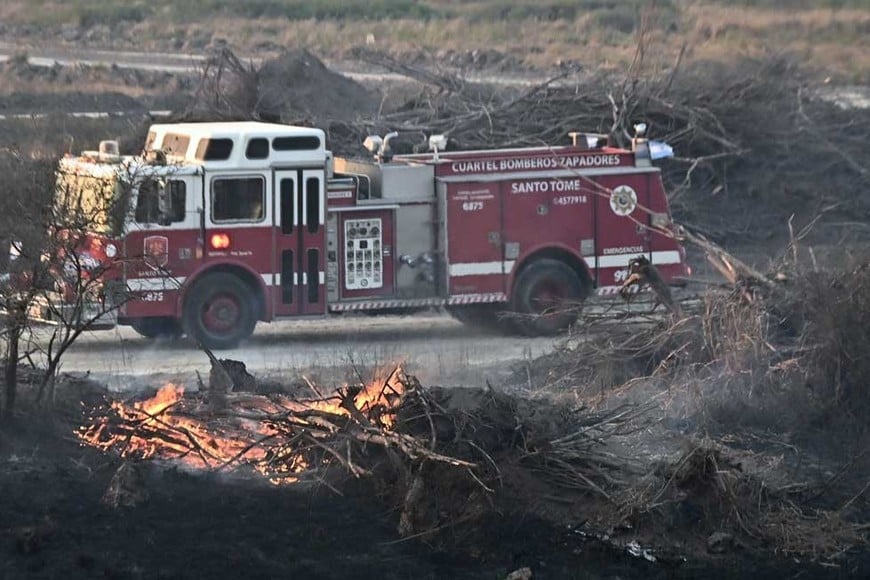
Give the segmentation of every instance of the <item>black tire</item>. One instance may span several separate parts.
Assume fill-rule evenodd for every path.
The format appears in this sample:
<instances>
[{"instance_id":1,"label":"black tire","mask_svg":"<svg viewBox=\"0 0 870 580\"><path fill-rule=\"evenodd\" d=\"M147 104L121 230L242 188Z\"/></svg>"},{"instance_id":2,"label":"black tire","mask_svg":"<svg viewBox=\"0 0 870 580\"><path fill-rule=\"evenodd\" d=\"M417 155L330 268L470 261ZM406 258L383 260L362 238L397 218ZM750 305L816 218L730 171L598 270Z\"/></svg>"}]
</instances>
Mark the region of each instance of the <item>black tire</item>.
<instances>
[{"instance_id":1,"label":"black tire","mask_svg":"<svg viewBox=\"0 0 870 580\"><path fill-rule=\"evenodd\" d=\"M251 336L257 321L257 302L255 294L249 286L239 278L231 274L218 272L205 275L194 283L187 293L183 310L183 324L185 332L192 338L207 348L215 350L235 348L243 340Z\"/></svg>"},{"instance_id":2,"label":"black tire","mask_svg":"<svg viewBox=\"0 0 870 580\"><path fill-rule=\"evenodd\" d=\"M501 333L511 333L513 329L511 322L511 313L507 311L506 304L474 304L472 305L449 305L445 307L449 314L459 321L468 326Z\"/></svg>"},{"instance_id":3,"label":"black tire","mask_svg":"<svg viewBox=\"0 0 870 580\"><path fill-rule=\"evenodd\" d=\"M153 318L142 318L131 321L130 326L140 335L147 338L154 338L161 337L176 338L182 334L181 322L177 319L168 317L155 317Z\"/></svg>"},{"instance_id":4,"label":"black tire","mask_svg":"<svg viewBox=\"0 0 870 580\"><path fill-rule=\"evenodd\" d=\"M531 336L545 336L557 334L565 330L576 320L578 308L588 294L588 287L577 273L566 263L551 259L540 259L525 267L519 274L515 282L512 307L517 316L513 322L514 326L522 333Z\"/></svg>"}]
</instances>

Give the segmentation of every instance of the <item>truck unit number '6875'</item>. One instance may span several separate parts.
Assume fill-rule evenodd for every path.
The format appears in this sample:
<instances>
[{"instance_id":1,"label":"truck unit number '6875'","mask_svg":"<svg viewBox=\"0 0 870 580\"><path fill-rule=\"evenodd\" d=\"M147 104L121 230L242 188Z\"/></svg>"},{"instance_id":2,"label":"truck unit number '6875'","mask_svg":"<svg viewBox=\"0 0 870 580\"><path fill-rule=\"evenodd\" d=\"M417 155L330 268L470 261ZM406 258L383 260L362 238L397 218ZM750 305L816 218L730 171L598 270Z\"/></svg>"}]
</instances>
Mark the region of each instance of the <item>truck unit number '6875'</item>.
<instances>
[{"instance_id":1,"label":"truck unit number '6875'","mask_svg":"<svg viewBox=\"0 0 870 580\"><path fill-rule=\"evenodd\" d=\"M164 301L164 291L148 291L143 293L137 298L141 301L146 302L160 302Z\"/></svg>"}]
</instances>

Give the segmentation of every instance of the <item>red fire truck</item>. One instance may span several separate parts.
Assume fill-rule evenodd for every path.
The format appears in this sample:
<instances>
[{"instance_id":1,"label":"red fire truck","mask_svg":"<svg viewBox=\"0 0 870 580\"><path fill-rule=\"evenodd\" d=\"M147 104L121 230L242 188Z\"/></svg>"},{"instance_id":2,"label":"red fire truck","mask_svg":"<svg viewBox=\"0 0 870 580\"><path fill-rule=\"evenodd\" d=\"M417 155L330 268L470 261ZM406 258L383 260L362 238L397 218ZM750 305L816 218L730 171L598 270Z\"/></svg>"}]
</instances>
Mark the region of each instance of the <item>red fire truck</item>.
<instances>
[{"instance_id":1,"label":"red fire truck","mask_svg":"<svg viewBox=\"0 0 870 580\"><path fill-rule=\"evenodd\" d=\"M628 260L645 255L667 282L676 283L687 273L684 249L664 232L671 219L659 170L651 164L647 140L637 137L631 149L609 147L600 135L573 134L571 145L472 151L444 151L444 138L432 137L429 154L391 155L391 135L366 139L370 159L333 158L320 129L251 122L152 125L142 157L118 157L109 141L99 151L62 159L59 170L68 189L117 192L126 180L129 193L123 225L96 242L88 253L95 261L116 261L127 293L117 312L117 324L129 325L145 336L186 333L210 348L232 348L252 333L257 322L358 311L385 312L442 306L464 322L493 325L530 335L564 331L577 313L568 307L594 295L616 294L627 275Z\"/></svg>"}]
</instances>

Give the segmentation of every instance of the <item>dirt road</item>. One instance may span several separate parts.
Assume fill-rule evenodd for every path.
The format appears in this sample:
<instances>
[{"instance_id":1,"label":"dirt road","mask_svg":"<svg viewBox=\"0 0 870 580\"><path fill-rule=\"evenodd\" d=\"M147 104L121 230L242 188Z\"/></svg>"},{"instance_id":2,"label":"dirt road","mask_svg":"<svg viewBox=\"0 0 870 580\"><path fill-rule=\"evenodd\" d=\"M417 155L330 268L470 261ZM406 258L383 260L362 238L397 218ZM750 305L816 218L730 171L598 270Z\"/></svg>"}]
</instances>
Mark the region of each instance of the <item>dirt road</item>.
<instances>
[{"instance_id":1,"label":"dirt road","mask_svg":"<svg viewBox=\"0 0 870 580\"><path fill-rule=\"evenodd\" d=\"M42 67L65 66L114 66L119 68L172 73L199 73L207 58L204 54L196 54L101 50L86 48L56 47L23 47L17 44L0 42L0 63L14 58L19 54L26 54L29 65ZM326 62L327 66L347 77L359 82L408 81L406 76L382 70L376 70L370 65L358 62ZM462 75L467 82L479 82L507 86L531 86L547 79L539 74L478 74L471 73ZM260 63L263 57L251 57L240 55L245 62Z\"/></svg>"},{"instance_id":2,"label":"dirt road","mask_svg":"<svg viewBox=\"0 0 870 580\"><path fill-rule=\"evenodd\" d=\"M219 352L219 356L242 360L254 374L292 378L304 373L316 374L326 381L339 381L346 377L354 364L364 367L406 362L406 369L428 384L460 384L482 387L488 378L494 382L511 373L511 365L549 351L555 342L553 338L508 337L473 331L444 315L423 314L409 317L342 317L325 320L294 321L260 325L251 339L235 350ZM112 330L89 332L65 356L62 371L79 374L88 372L114 389L123 390L152 386L156 380L180 381L193 388L196 383L196 370L207 377L209 362L205 355L185 339L173 341L144 339L126 326Z\"/></svg>"}]
</instances>

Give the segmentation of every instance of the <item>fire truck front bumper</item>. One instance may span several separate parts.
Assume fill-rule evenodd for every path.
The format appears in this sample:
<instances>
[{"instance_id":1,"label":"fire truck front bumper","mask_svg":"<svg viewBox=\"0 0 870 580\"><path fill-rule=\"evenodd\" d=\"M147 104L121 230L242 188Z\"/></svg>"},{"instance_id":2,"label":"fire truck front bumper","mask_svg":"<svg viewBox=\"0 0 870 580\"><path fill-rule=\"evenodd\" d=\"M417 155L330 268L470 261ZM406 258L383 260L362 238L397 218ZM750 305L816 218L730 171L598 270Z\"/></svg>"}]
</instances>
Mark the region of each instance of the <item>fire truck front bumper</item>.
<instances>
[{"instance_id":1,"label":"fire truck front bumper","mask_svg":"<svg viewBox=\"0 0 870 580\"><path fill-rule=\"evenodd\" d=\"M114 328L117 324L117 309L112 307L108 309L105 304L97 303L84 303L78 310L72 305L64 305L63 310L63 320L71 322L77 327L86 327L87 330L108 330Z\"/></svg>"},{"instance_id":2,"label":"fire truck front bumper","mask_svg":"<svg viewBox=\"0 0 870 580\"><path fill-rule=\"evenodd\" d=\"M80 305L70 304L57 304L51 305L45 300L38 300L32 304L29 313L30 318L39 321L59 325L67 325L79 328L84 327L88 330L108 330L114 328L117 324L117 309L110 307L103 303L84 303Z\"/></svg>"}]
</instances>

